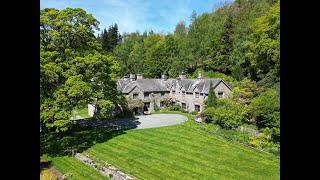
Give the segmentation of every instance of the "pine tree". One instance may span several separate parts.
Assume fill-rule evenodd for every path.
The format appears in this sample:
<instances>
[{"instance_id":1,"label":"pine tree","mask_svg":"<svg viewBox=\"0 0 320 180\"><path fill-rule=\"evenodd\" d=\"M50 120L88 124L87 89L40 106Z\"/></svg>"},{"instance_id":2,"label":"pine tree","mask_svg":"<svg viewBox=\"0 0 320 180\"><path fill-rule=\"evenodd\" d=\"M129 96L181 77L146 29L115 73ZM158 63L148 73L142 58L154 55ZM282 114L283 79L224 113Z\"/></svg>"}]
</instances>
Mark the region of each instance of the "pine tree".
<instances>
[{"instance_id":1,"label":"pine tree","mask_svg":"<svg viewBox=\"0 0 320 180\"><path fill-rule=\"evenodd\" d=\"M244 78L243 71L243 70L241 66L239 65L241 64L236 64L234 68L233 67L232 76L238 80L238 81L242 80L243 76Z\"/></svg>"},{"instance_id":2,"label":"pine tree","mask_svg":"<svg viewBox=\"0 0 320 180\"><path fill-rule=\"evenodd\" d=\"M103 32L101 35L101 39L102 49L107 51L108 49L109 40L108 36L108 32L105 28Z\"/></svg>"},{"instance_id":3,"label":"pine tree","mask_svg":"<svg viewBox=\"0 0 320 180\"><path fill-rule=\"evenodd\" d=\"M210 84L208 97L205 103L206 107L207 108L211 107L215 107L217 103L217 98L215 93L213 89L212 82L211 80L210 83Z\"/></svg>"},{"instance_id":4,"label":"pine tree","mask_svg":"<svg viewBox=\"0 0 320 180\"><path fill-rule=\"evenodd\" d=\"M233 25L232 21L233 17L230 15L229 15L226 20L225 24L224 25L224 30L222 34L220 44L221 44L220 47L219 55L217 60L218 62L217 67L221 67L217 70L221 71L226 74L229 75L231 74L231 60L230 56L233 49L233 45L232 36L234 32L233 31Z\"/></svg>"},{"instance_id":5,"label":"pine tree","mask_svg":"<svg viewBox=\"0 0 320 180\"><path fill-rule=\"evenodd\" d=\"M104 50L108 52L112 52L113 50L121 39L122 38L119 33L117 24L109 26L108 30L104 29L104 30L101 35L101 42L103 50Z\"/></svg>"}]
</instances>

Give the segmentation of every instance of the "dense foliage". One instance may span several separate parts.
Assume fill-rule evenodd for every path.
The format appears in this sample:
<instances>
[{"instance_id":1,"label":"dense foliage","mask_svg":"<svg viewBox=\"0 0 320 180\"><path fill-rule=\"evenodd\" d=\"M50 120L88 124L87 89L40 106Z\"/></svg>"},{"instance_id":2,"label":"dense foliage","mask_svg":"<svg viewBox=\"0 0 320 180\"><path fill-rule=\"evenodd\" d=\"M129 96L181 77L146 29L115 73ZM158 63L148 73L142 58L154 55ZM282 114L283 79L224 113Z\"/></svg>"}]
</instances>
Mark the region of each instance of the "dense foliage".
<instances>
[{"instance_id":1,"label":"dense foliage","mask_svg":"<svg viewBox=\"0 0 320 180\"><path fill-rule=\"evenodd\" d=\"M163 72L173 78L183 71L187 73L187 78L196 78L198 71L202 71L205 78L221 78L233 88L230 100L217 100L211 87L204 114L206 121L212 125L218 125L226 131L249 124L256 127L263 135L252 137L239 137L245 139L251 146L260 147L264 146L273 148L279 146L280 134L280 0L236 0L232 3L226 3L222 4L212 12L198 15L193 11L191 15L191 24L187 26L183 20L177 23L174 33L164 34L149 32L136 32L119 34L117 24L110 26L108 30L104 29L98 37L94 37L94 29L98 30L98 21L80 8L67 8L63 10L48 8L40 10L40 119L42 131L51 131L64 132L70 129L74 123L70 118L74 109L86 106L88 102L96 106L96 118L110 118L114 109L124 114L133 109L143 107L143 103L139 101L125 98L116 88L115 80L129 73L142 73L145 78L159 78ZM170 106L173 99L167 98L165 105L167 109L176 110L181 110L181 106Z\"/></svg>"},{"instance_id":2,"label":"dense foliage","mask_svg":"<svg viewBox=\"0 0 320 180\"><path fill-rule=\"evenodd\" d=\"M94 35L94 29L98 29L99 22L90 14L79 8L67 8L63 10L59 10L51 8L40 10L40 121L42 132L51 131L64 132L71 128L74 123L71 119L72 111L75 107L85 106L89 103L95 104L100 117L107 118L111 110L119 105L125 105L121 94L118 93L115 82L117 73L119 70L119 64L111 55L105 54L100 54L101 46Z\"/></svg>"},{"instance_id":3,"label":"dense foliage","mask_svg":"<svg viewBox=\"0 0 320 180\"><path fill-rule=\"evenodd\" d=\"M250 106L249 105L249 110L251 114L255 119L258 126L262 128L266 128L270 129L273 137L274 141L279 141L280 135L280 93L279 89L268 89L252 100Z\"/></svg>"},{"instance_id":4,"label":"dense foliage","mask_svg":"<svg viewBox=\"0 0 320 180\"><path fill-rule=\"evenodd\" d=\"M98 35L97 39L99 40L102 46L102 49L107 52L112 52L115 47L118 43L120 40L121 42L121 36L118 31L118 27L116 23L115 24L110 26L108 29L109 30L104 29L101 34L102 35Z\"/></svg>"},{"instance_id":5,"label":"dense foliage","mask_svg":"<svg viewBox=\"0 0 320 180\"><path fill-rule=\"evenodd\" d=\"M215 93L213 89L212 81L210 81L209 93L208 97L205 102L206 108L215 107L217 103L217 98Z\"/></svg>"},{"instance_id":6,"label":"dense foliage","mask_svg":"<svg viewBox=\"0 0 320 180\"><path fill-rule=\"evenodd\" d=\"M280 1L260 0L256 1L246 0L237 0L232 3L225 3L221 7L210 13L204 13L198 16L194 11L192 14L192 21L188 28L183 21L178 23L173 34L157 34L152 31L148 32L144 32L124 33L122 41L115 48L113 52L116 59L122 64L120 76L126 75L130 72L139 73L143 73L146 78L160 77L161 73L165 72L171 77L176 77L182 70L190 73L194 72L197 68L201 68L207 72L211 71L225 74L232 77L237 80L241 80L246 77L258 82L259 80L261 85L270 87L274 84L280 81L280 52Z\"/></svg>"},{"instance_id":7,"label":"dense foliage","mask_svg":"<svg viewBox=\"0 0 320 180\"><path fill-rule=\"evenodd\" d=\"M217 107L213 107L207 108L204 110L205 116L206 114L207 121L217 124L224 128L228 129L232 129L237 127L244 121L244 117L243 115L244 111L244 107L236 104L232 101L228 100L220 100L219 104Z\"/></svg>"}]
</instances>

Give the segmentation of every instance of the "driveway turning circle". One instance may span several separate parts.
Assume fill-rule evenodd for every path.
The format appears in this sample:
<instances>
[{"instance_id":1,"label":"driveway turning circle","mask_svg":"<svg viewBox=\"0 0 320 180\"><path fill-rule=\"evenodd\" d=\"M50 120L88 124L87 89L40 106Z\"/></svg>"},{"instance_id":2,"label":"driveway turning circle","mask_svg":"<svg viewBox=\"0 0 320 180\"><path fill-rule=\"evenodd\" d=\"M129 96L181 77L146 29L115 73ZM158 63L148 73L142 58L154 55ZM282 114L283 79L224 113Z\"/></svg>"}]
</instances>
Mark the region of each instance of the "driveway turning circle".
<instances>
[{"instance_id":1,"label":"driveway turning circle","mask_svg":"<svg viewBox=\"0 0 320 180\"><path fill-rule=\"evenodd\" d=\"M159 127L168 126L179 124L186 121L188 118L185 116L177 114L153 114L151 115L147 115L135 116L135 117L118 120L114 120L98 121L90 120L78 119L80 125L86 126L103 127L108 127L112 129L117 129L117 130L121 129L125 130L126 129L142 129Z\"/></svg>"}]
</instances>

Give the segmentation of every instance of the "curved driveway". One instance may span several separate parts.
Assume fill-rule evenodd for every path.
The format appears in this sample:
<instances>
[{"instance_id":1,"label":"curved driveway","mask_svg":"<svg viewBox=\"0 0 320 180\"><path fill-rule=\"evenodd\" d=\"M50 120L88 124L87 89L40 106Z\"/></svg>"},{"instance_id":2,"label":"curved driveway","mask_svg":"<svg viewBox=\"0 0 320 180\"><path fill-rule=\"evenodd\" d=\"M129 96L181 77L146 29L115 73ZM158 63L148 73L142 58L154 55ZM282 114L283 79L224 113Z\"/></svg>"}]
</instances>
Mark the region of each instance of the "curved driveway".
<instances>
[{"instance_id":1,"label":"curved driveway","mask_svg":"<svg viewBox=\"0 0 320 180\"><path fill-rule=\"evenodd\" d=\"M177 114L153 114L151 115L147 115L135 116L135 117L118 120L95 121L91 120L87 120L79 119L79 124L86 126L107 127L111 128L112 129L138 129L153 128L158 127L169 126L179 124L189 119L185 116Z\"/></svg>"}]
</instances>

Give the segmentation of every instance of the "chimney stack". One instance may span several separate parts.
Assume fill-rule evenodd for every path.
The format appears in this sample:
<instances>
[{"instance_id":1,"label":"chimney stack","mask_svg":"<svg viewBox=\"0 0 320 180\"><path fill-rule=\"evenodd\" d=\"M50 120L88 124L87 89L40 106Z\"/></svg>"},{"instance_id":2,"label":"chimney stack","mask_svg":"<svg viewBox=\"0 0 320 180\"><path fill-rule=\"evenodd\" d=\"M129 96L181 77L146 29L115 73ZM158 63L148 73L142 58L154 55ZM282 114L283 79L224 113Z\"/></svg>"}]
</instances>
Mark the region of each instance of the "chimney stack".
<instances>
[{"instance_id":1,"label":"chimney stack","mask_svg":"<svg viewBox=\"0 0 320 180\"><path fill-rule=\"evenodd\" d=\"M161 79L165 81L167 80L167 75L164 73L161 74Z\"/></svg>"},{"instance_id":2,"label":"chimney stack","mask_svg":"<svg viewBox=\"0 0 320 180\"><path fill-rule=\"evenodd\" d=\"M202 72L203 71L198 71L198 79L203 79Z\"/></svg>"},{"instance_id":3,"label":"chimney stack","mask_svg":"<svg viewBox=\"0 0 320 180\"><path fill-rule=\"evenodd\" d=\"M186 77L186 76L185 72L181 72L179 76L180 79L185 79Z\"/></svg>"},{"instance_id":4,"label":"chimney stack","mask_svg":"<svg viewBox=\"0 0 320 180\"><path fill-rule=\"evenodd\" d=\"M130 74L130 79L131 81L135 81L135 74Z\"/></svg>"},{"instance_id":5,"label":"chimney stack","mask_svg":"<svg viewBox=\"0 0 320 180\"><path fill-rule=\"evenodd\" d=\"M141 74L137 74L137 79L143 79L143 75Z\"/></svg>"}]
</instances>

